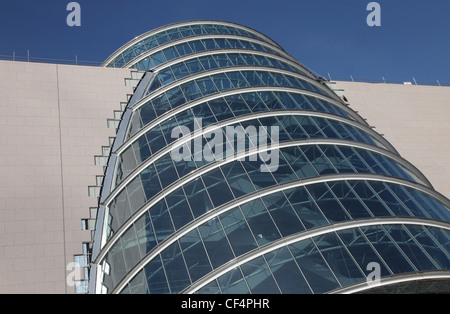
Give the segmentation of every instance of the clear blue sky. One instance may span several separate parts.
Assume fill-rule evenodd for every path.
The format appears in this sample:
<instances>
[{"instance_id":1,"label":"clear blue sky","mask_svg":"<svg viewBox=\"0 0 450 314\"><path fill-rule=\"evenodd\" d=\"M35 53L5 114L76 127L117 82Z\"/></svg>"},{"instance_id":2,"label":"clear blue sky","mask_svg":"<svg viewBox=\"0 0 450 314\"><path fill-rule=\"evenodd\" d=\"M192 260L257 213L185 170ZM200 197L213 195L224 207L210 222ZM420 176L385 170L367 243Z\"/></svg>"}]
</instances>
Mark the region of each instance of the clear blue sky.
<instances>
[{"instance_id":1,"label":"clear blue sky","mask_svg":"<svg viewBox=\"0 0 450 314\"><path fill-rule=\"evenodd\" d=\"M450 0L377 0L381 7L381 27L370 27L365 23L369 12L365 9L370 0L229 0L225 1L209 0L77 0L81 7L81 27L69 27L66 23L66 6L71 0L0 0L0 55L13 55L26 56L28 48L32 57L74 59L76 54L80 60L103 62L114 51L133 38L154 28L176 22L197 19L209 19L231 21L257 29L275 40L288 52L312 70L323 76L330 74L332 78L350 79L350 75L357 79L380 80L383 76L389 81L411 81L413 76L417 81L450 83Z\"/></svg>"}]
</instances>

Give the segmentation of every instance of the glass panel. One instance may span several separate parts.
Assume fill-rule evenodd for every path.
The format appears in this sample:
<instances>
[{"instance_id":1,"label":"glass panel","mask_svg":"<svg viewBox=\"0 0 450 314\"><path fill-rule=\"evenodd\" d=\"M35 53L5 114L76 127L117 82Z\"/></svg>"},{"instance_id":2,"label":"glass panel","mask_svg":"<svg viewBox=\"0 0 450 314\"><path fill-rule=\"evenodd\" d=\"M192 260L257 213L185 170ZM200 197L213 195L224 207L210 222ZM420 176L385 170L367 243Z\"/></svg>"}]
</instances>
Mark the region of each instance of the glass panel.
<instances>
[{"instance_id":1,"label":"glass panel","mask_svg":"<svg viewBox=\"0 0 450 314\"><path fill-rule=\"evenodd\" d=\"M194 219L193 217L185 196L182 188L179 188L173 192L168 196L166 198L167 205L175 227L177 230L181 228Z\"/></svg>"},{"instance_id":2,"label":"glass panel","mask_svg":"<svg viewBox=\"0 0 450 314\"><path fill-rule=\"evenodd\" d=\"M204 97L205 96L214 93L217 91L215 86L210 77L206 77L199 79L195 80L200 90Z\"/></svg>"},{"instance_id":3,"label":"glass panel","mask_svg":"<svg viewBox=\"0 0 450 314\"><path fill-rule=\"evenodd\" d=\"M309 185L306 187L313 197L320 208L331 223L342 222L340 221L352 220L345 211L336 200L332 193L325 184L315 184L313 185Z\"/></svg>"},{"instance_id":4,"label":"glass panel","mask_svg":"<svg viewBox=\"0 0 450 314\"><path fill-rule=\"evenodd\" d=\"M146 277L148 288L148 294L166 294L170 293L168 285L167 280L164 273L159 255L145 266L144 270Z\"/></svg>"},{"instance_id":5,"label":"glass panel","mask_svg":"<svg viewBox=\"0 0 450 314\"><path fill-rule=\"evenodd\" d=\"M214 82L216 86L219 90L224 90L231 89L232 87L231 83L227 77L224 73L220 73L222 74L217 74L212 76Z\"/></svg>"},{"instance_id":6,"label":"glass panel","mask_svg":"<svg viewBox=\"0 0 450 314\"><path fill-rule=\"evenodd\" d=\"M141 271L129 282L128 287L129 285L129 289L128 293L125 288L121 293L134 294L132 295L141 294L148 294L148 290L144 271Z\"/></svg>"},{"instance_id":7,"label":"glass panel","mask_svg":"<svg viewBox=\"0 0 450 314\"><path fill-rule=\"evenodd\" d=\"M373 214L373 215L377 217L392 216L392 214L388 208L383 201L378 198L373 192L366 182L356 181L348 182L359 197L370 210Z\"/></svg>"},{"instance_id":8,"label":"glass panel","mask_svg":"<svg viewBox=\"0 0 450 314\"><path fill-rule=\"evenodd\" d=\"M196 40L188 43L191 48L193 51L194 52L200 52L206 50L205 46L204 45L200 40Z\"/></svg>"},{"instance_id":9,"label":"glass panel","mask_svg":"<svg viewBox=\"0 0 450 314\"><path fill-rule=\"evenodd\" d=\"M192 60L186 61L185 63L187 67L192 75L197 73L200 72L204 71L202 64L200 63L198 59L194 59Z\"/></svg>"},{"instance_id":10,"label":"glass panel","mask_svg":"<svg viewBox=\"0 0 450 314\"><path fill-rule=\"evenodd\" d=\"M275 185L277 183L276 182L271 172L262 172L261 169L261 164L263 163L252 161L244 161L242 163L253 183L257 189L260 189Z\"/></svg>"},{"instance_id":11,"label":"glass panel","mask_svg":"<svg viewBox=\"0 0 450 314\"><path fill-rule=\"evenodd\" d=\"M263 197L263 200L268 210L279 230L281 234L285 237L295 233L302 232L304 228L292 207L282 192L279 192Z\"/></svg>"},{"instance_id":12,"label":"glass panel","mask_svg":"<svg viewBox=\"0 0 450 314\"><path fill-rule=\"evenodd\" d=\"M207 222L202 225L198 228L205 245L209 258L214 269L222 265L230 260L234 258L234 256L218 219L214 218Z\"/></svg>"},{"instance_id":13,"label":"glass panel","mask_svg":"<svg viewBox=\"0 0 450 314\"><path fill-rule=\"evenodd\" d=\"M311 138L324 138L325 136L319 129L316 124L312 121L310 117L304 116L297 116L294 118L296 118L298 122Z\"/></svg>"},{"instance_id":14,"label":"glass panel","mask_svg":"<svg viewBox=\"0 0 450 314\"><path fill-rule=\"evenodd\" d=\"M226 73L226 74L236 89L237 88L241 88L249 86L247 82L240 72L228 72L230 73Z\"/></svg>"},{"instance_id":15,"label":"glass panel","mask_svg":"<svg viewBox=\"0 0 450 314\"><path fill-rule=\"evenodd\" d=\"M168 29L167 33L170 38L170 40L174 41L175 40L181 38L182 36L179 32L177 28L169 30Z\"/></svg>"},{"instance_id":16,"label":"glass panel","mask_svg":"<svg viewBox=\"0 0 450 314\"><path fill-rule=\"evenodd\" d=\"M165 200L163 199L153 206L150 210L151 219L153 223L157 241L160 242L169 236L174 232L174 228L169 214Z\"/></svg>"},{"instance_id":17,"label":"glass panel","mask_svg":"<svg viewBox=\"0 0 450 314\"><path fill-rule=\"evenodd\" d=\"M165 271L170 288L172 295L180 292L189 285L191 284L187 271L185 263L177 241L161 253L162 262L164 266Z\"/></svg>"},{"instance_id":18,"label":"glass panel","mask_svg":"<svg viewBox=\"0 0 450 314\"><path fill-rule=\"evenodd\" d=\"M340 286L324 259L312 241L308 239L309 240L304 240L291 245L289 247L302 272L314 293L324 293L340 287Z\"/></svg>"},{"instance_id":19,"label":"glass panel","mask_svg":"<svg viewBox=\"0 0 450 314\"><path fill-rule=\"evenodd\" d=\"M175 78L172 72L170 67L166 69L165 69L158 73L158 76L160 80L162 85L166 85L170 83L175 80Z\"/></svg>"},{"instance_id":20,"label":"glass panel","mask_svg":"<svg viewBox=\"0 0 450 314\"><path fill-rule=\"evenodd\" d=\"M217 55L213 55L212 58L216 61L220 68L226 67L230 67L233 66L233 63L231 62L226 54L219 54Z\"/></svg>"},{"instance_id":21,"label":"glass panel","mask_svg":"<svg viewBox=\"0 0 450 314\"><path fill-rule=\"evenodd\" d=\"M280 235L265 207L263 203L260 199L258 199L242 205L241 206L242 211L247 220L250 227L259 245L261 246L265 244L276 240L280 238Z\"/></svg>"},{"instance_id":22,"label":"glass panel","mask_svg":"<svg viewBox=\"0 0 450 314\"><path fill-rule=\"evenodd\" d=\"M412 213L413 215L417 217L421 217L430 218L430 215L423 211L412 198L401 186L397 185L389 185L390 189L395 193Z\"/></svg>"},{"instance_id":23,"label":"glass panel","mask_svg":"<svg viewBox=\"0 0 450 314\"><path fill-rule=\"evenodd\" d=\"M184 63L181 63L177 65L172 67L172 69L176 79L178 80L185 77L189 75L189 71Z\"/></svg>"},{"instance_id":24,"label":"glass panel","mask_svg":"<svg viewBox=\"0 0 450 314\"><path fill-rule=\"evenodd\" d=\"M157 66L167 61L162 51L159 51L151 56L152 62L155 65L153 66Z\"/></svg>"},{"instance_id":25,"label":"glass panel","mask_svg":"<svg viewBox=\"0 0 450 314\"><path fill-rule=\"evenodd\" d=\"M249 292L248 288L241 273L240 268L235 268L218 278L219 283L223 294L248 294Z\"/></svg>"},{"instance_id":26,"label":"glass panel","mask_svg":"<svg viewBox=\"0 0 450 314\"><path fill-rule=\"evenodd\" d=\"M386 267L384 263L373 249L371 245L367 241L359 229L355 228L339 231L337 232L340 238L346 246L349 251L358 264L360 268L364 271L366 271L368 264L375 262L380 265L380 269L381 277L387 276L391 274L390 270Z\"/></svg>"},{"instance_id":27,"label":"glass panel","mask_svg":"<svg viewBox=\"0 0 450 314\"><path fill-rule=\"evenodd\" d=\"M410 214L396 197L392 194L390 190L385 184L381 183L373 182L368 183L370 184L370 185L373 189L385 203L386 203L396 216L405 216L409 217L411 215Z\"/></svg>"},{"instance_id":28,"label":"glass panel","mask_svg":"<svg viewBox=\"0 0 450 314\"><path fill-rule=\"evenodd\" d=\"M161 45L169 41L170 39L165 31L164 31L160 33L159 33L155 35L154 35L159 44L160 45Z\"/></svg>"},{"instance_id":29,"label":"glass panel","mask_svg":"<svg viewBox=\"0 0 450 314\"><path fill-rule=\"evenodd\" d=\"M175 47L171 47L163 50L163 52L167 60L171 60L179 57L179 55Z\"/></svg>"},{"instance_id":30,"label":"glass panel","mask_svg":"<svg viewBox=\"0 0 450 314\"><path fill-rule=\"evenodd\" d=\"M197 229L190 232L184 236L179 240L180 244L192 282L196 281L205 275L212 270L211 266L201 239Z\"/></svg>"},{"instance_id":31,"label":"glass panel","mask_svg":"<svg viewBox=\"0 0 450 314\"><path fill-rule=\"evenodd\" d=\"M227 236L230 242L232 248L236 256L240 256L258 247L241 212L240 208L236 208L230 211L229 211L224 214L220 215L220 220Z\"/></svg>"},{"instance_id":32,"label":"glass panel","mask_svg":"<svg viewBox=\"0 0 450 314\"><path fill-rule=\"evenodd\" d=\"M156 114L153 108L153 106L147 105L144 106L140 108L139 113L142 119L143 123L144 126L156 118Z\"/></svg>"},{"instance_id":33,"label":"glass panel","mask_svg":"<svg viewBox=\"0 0 450 314\"><path fill-rule=\"evenodd\" d=\"M388 225L384 227L389 234L397 243L400 247L403 252L416 267L420 271L430 271L437 270L437 268L428 257L422 250L421 248L405 229L402 225Z\"/></svg>"},{"instance_id":34,"label":"glass panel","mask_svg":"<svg viewBox=\"0 0 450 314\"><path fill-rule=\"evenodd\" d=\"M275 80L271 75L269 72L267 72L257 71L257 73L260 77L266 86L276 86L277 84Z\"/></svg>"},{"instance_id":35,"label":"glass panel","mask_svg":"<svg viewBox=\"0 0 450 314\"><path fill-rule=\"evenodd\" d=\"M172 161L172 159L169 154L164 156L164 157L160 159L155 162L155 166L157 170L159 179L160 179L163 188L164 188L176 181L178 178L178 176Z\"/></svg>"},{"instance_id":36,"label":"glass panel","mask_svg":"<svg viewBox=\"0 0 450 314\"><path fill-rule=\"evenodd\" d=\"M246 94L242 94L243 99L245 99L245 101L252 112L267 111L268 109L264 102L259 96L257 93L244 93Z\"/></svg>"},{"instance_id":37,"label":"glass panel","mask_svg":"<svg viewBox=\"0 0 450 314\"><path fill-rule=\"evenodd\" d=\"M234 117L234 115L231 110L224 98L219 98L208 102L210 108L216 117L218 121L220 121L228 119Z\"/></svg>"},{"instance_id":38,"label":"glass panel","mask_svg":"<svg viewBox=\"0 0 450 314\"><path fill-rule=\"evenodd\" d=\"M189 25L185 25L187 26L182 26L178 28L178 29L182 35L183 37L187 37L195 35L194 34L194 33L190 27Z\"/></svg>"},{"instance_id":39,"label":"glass panel","mask_svg":"<svg viewBox=\"0 0 450 314\"><path fill-rule=\"evenodd\" d=\"M146 138L145 134L140 137L139 137L137 141L133 143L132 147L136 156L136 157L138 164L140 164L147 159L151 155L150 148L147 141L147 136Z\"/></svg>"},{"instance_id":40,"label":"glass panel","mask_svg":"<svg viewBox=\"0 0 450 314\"><path fill-rule=\"evenodd\" d=\"M200 57L198 58L201 63L206 71L220 67L218 65L213 58L208 56L203 56L205 57Z\"/></svg>"},{"instance_id":41,"label":"glass panel","mask_svg":"<svg viewBox=\"0 0 450 314\"><path fill-rule=\"evenodd\" d=\"M450 255L441 249L438 243L427 231L424 227L420 226L407 226L407 228L412 234L417 242L419 242L429 255L433 259L440 269L450 269Z\"/></svg>"},{"instance_id":42,"label":"glass panel","mask_svg":"<svg viewBox=\"0 0 450 314\"><path fill-rule=\"evenodd\" d=\"M217 280L215 280L210 283L206 285L197 291L196 294L217 294L221 293Z\"/></svg>"},{"instance_id":43,"label":"glass panel","mask_svg":"<svg viewBox=\"0 0 450 314\"><path fill-rule=\"evenodd\" d=\"M238 116L251 113L251 112L247 105L245 100L240 96L242 95L236 94L238 95L233 95L225 97L225 99L232 110L235 116Z\"/></svg>"},{"instance_id":44,"label":"glass panel","mask_svg":"<svg viewBox=\"0 0 450 314\"><path fill-rule=\"evenodd\" d=\"M251 293L256 294L279 294L280 292L268 266L263 257L259 257L242 265L241 269L244 275L250 289Z\"/></svg>"},{"instance_id":45,"label":"glass panel","mask_svg":"<svg viewBox=\"0 0 450 314\"><path fill-rule=\"evenodd\" d=\"M296 188L284 191L286 197L289 201L304 225L308 229L321 226L329 224L321 211L303 186L298 188Z\"/></svg>"},{"instance_id":46,"label":"glass panel","mask_svg":"<svg viewBox=\"0 0 450 314\"><path fill-rule=\"evenodd\" d=\"M365 207L344 180L339 182L331 183L328 184L333 192L337 197L341 203L353 219L360 219L372 217Z\"/></svg>"},{"instance_id":47,"label":"glass panel","mask_svg":"<svg viewBox=\"0 0 450 314\"><path fill-rule=\"evenodd\" d=\"M157 244L154 231L149 212L147 212L137 220L134 224L136 229L137 239L138 244L141 255L141 257L144 256L152 250Z\"/></svg>"},{"instance_id":48,"label":"glass panel","mask_svg":"<svg viewBox=\"0 0 450 314\"><path fill-rule=\"evenodd\" d=\"M353 173L357 172L354 169L346 159L340 152L338 148L336 146L332 145L320 145L320 147L328 159L338 171L340 173Z\"/></svg>"},{"instance_id":49,"label":"glass panel","mask_svg":"<svg viewBox=\"0 0 450 314\"><path fill-rule=\"evenodd\" d=\"M215 206L216 207L221 205L233 199L233 196L219 167L218 168L202 176L206 187L211 198Z\"/></svg>"},{"instance_id":50,"label":"glass panel","mask_svg":"<svg viewBox=\"0 0 450 314\"><path fill-rule=\"evenodd\" d=\"M338 172L336 170L334 167L319 148L319 147L315 145L310 145L312 146L305 146L301 147L301 151L302 150L304 154L313 165L317 171L320 175L330 174L334 174Z\"/></svg>"},{"instance_id":51,"label":"glass panel","mask_svg":"<svg viewBox=\"0 0 450 314\"><path fill-rule=\"evenodd\" d=\"M111 249L109 251L106 259L110 265L111 267L111 272L112 279L114 283L118 283L126 274L126 270L124 258L124 254L123 249L121 243L121 239L119 239L117 243L117 245L113 245Z\"/></svg>"},{"instance_id":52,"label":"glass panel","mask_svg":"<svg viewBox=\"0 0 450 314\"><path fill-rule=\"evenodd\" d=\"M137 239L134 226L131 226L122 236L121 238L123 253L126 258L125 259L126 271L130 271L132 267L134 267L141 258L141 254L137 245Z\"/></svg>"},{"instance_id":53,"label":"glass panel","mask_svg":"<svg viewBox=\"0 0 450 314\"><path fill-rule=\"evenodd\" d=\"M366 277L365 275L348 252L345 247L338 238L335 233L329 233L313 239L324 258L342 286L346 286L365 281Z\"/></svg>"},{"instance_id":54,"label":"glass panel","mask_svg":"<svg viewBox=\"0 0 450 314\"><path fill-rule=\"evenodd\" d=\"M382 226L373 226L369 227L362 227L361 229L380 255L386 262L394 274L398 274L416 271L412 265L407 261L405 257L399 250L387 235Z\"/></svg>"},{"instance_id":55,"label":"glass panel","mask_svg":"<svg viewBox=\"0 0 450 314\"><path fill-rule=\"evenodd\" d=\"M450 252L450 235L449 231L439 229L430 227L426 227L426 228L431 234L447 252L447 253Z\"/></svg>"},{"instance_id":56,"label":"glass panel","mask_svg":"<svg viewBox=\"0 0 450 314\"><path fill-rule=\"evenodd\" d=\"M254 193L255 189L253 185L247 176L243 175L245 172L240 162L234 162L225 165L221 167L234 196L236 198L240 197L247 194Z\"/></svg>"},{"instance_id":57,"label":"glass panel","mask_svg":"<svg viewBox=\"0 0 450 314\"><path fill-rule=\"evenodd\" d=\"M317 176L319 174L312 165L306 158L302 152L299 147L290 147L288 148L284 148L282 152L285 158L299 178L304 178Z\"/></svg>"},{"instance_id":58,"label":"glass panel","mask_svg":"<svg viewBox=\"0 0 450 314\"><path fill-rule=\"evenodd\" d=\"M196 179L183 186L185 192L189 203L195 218L196 218L214 208L209 198L205 188L201 179Z\"/></svg>"},{"instance_id":59,"label":"glass panel","mask_svg":"<svg viewBox=\"0 0 450 314\"><path fill-rule=\"evenodd\" d=\"M276 250L265 255L265 257L273 275L282 293L287 294L310 294L311 291L304 277L300 271L297 265L293 259L288 249L286 247Z\"/></svg>"},{"instance_id":60,"label":"glass panel","mask_svg":"<svg viewBox=\"0 0 450 314\"><path fill-rule=\"evenodd\" d=\"M351 164L357 171L357 172L364 173L373 173L373 172L368 166L354 149L350 147L340 146L339 145L339 149L344 156L349 160Z\"/></svg>"},{"instance_id":61,"label":"glass panel","mask_svg":"<svg viewBox=\"0 0 450 314\"><path fill-rule=\"evenodd\" d=\"M146 198L142 185L141 178L138 176L130 182L127 186L126 188L130 205L131 210L132 208L132 212L134 212L146 202Z\"/></svg>"},{"instance_id":62,"label":"glass panel","mask_svg":"<svg viewBox=\"0 0 450 314\"><path fill-rule=\"evenodd\" d=\"M197 86L195 82L191 82L181 85L181 88L188 102L196 99L201 97L201 95L200 91Z\"/></svg>"},{"instance_id":63,"label":"glass panel","mask_svg":"<svg viewBox=\"0 0 450 314\"><path fill-rule=\"evenodd\" d=\"M220 48L217 44L213 39L204 39L206 40L201 40L205 46L207 50L209 50L220 49Z\"/></svg>"},{"instance_id":64,"label":"glass panel","mask_svg":"<svg viewBox=\"0 0 450 314\"><path fill-rule=\"evenodd\" d=\"M240 54L235 53L234 53L227 54L229 58L232 62L234 66L238 66L247 65L246 61L244 60Z\"/></svg>"}]
</instances>

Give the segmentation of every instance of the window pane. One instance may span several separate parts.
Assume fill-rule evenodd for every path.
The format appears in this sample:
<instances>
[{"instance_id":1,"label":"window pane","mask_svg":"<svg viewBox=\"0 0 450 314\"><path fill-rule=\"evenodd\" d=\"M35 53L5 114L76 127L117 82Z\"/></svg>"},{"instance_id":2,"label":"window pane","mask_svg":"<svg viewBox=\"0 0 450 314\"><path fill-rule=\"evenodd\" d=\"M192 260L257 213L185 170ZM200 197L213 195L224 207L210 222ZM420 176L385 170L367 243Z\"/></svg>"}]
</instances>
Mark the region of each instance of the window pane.
<instances>
[{"instance_id":1,"label":"window pane","mask_svg":"<svg viewBox=\"0 0 450 314\"><path fill-rule=\"evenodd\" d=\"M226 294L249 294L248 288L245 282L241 273L240 268L236 268L217 278L223 293Z\"/></svg>"},{"instance_id":2,"label":"window pane","mask_svg":"<svg viewBox=\"0 0 450 314\"><path fill-rule=\"evenodd\" d=\"M269 212L276 224L281 233L283 237L296 233L300 232L304 230L304 228L299 219L296 213L283 193L279 192L263 197L263 200Z\"/></svg>"},{"instance_id":3,"label":"window pane","mask_svg":"<svg viewBox=\"0 0 450 314\"><path fill-rule=\"evenodd\" d=\"M208 255L214 269L222 265L230 260L234 258L234 256L229 245L222 228L218 219L212 219L198 228L205 245Z\"/></svg>"},{"instance_id":4,"label":"window pane","mask_svg":"<svg viewBox=\"0 0 450 314\"><path fill-rule=\"evenodd\" d=\"M236 208L232 210L225 213L220 216L220 220L227 236L230 242L232 248L236 256L240 256L258 247L241 212L240 208Z\"/></svg>"},{"instance_id":5,"label":"window pane","mask_svg":"<svg viewBox=\"0 0 450 314\"><path fill-rule=\"evenodd\" d=\"M247 220L252 232L260 246L273 241L280 238L280 235L267 211L263 203L260 199L258 199L242 205L241 206L242 211Z\"/></svg>"},{"instance_id":6,"label":"window pane","mask_svg":"<svg viewBox=\"0 0 450 314\"><path fill-rule=\"evenodd\" d=\"M290 249L299 266L312 289L316 293L324 293L340 287L339 283L336 280L328 266L312 241L308 239L296 243L289 246Z\"/></svg>"},{"instance_id":7,"label":"window pane","mask_svg":"<svg viewBox=\"0 0 450 314\"><path fill-rule=\"evenodd\" d=\"M387 231L400 247L403 252L416 267L419 271L430 271L437 270L437 268L431 261L414 239L408 233L403 226L399 225L389 225L384 227Z\"/></svg>"},{"instance_id":8,"label":"window pane","mask_svg":"<svg viewBox=\"0 0 450 314\"><path fill-rule=\"evenodd\" d=\"M259 257L248 262L241 266L242 271L245 277L250 289L252 294L279 294L280 292L266 262L263 257Z\"/></svg>"},{"instance_id":9,"label":"window pane","mask_svg":"<svg viewBox=\"0 0 450 314\"><path fill-rule=\"evenodd\" d=\"M342 286L352 285L358 282L363 282L367 279L365 275L354 261L351 256L337 237L335 233L329 233L315 238L314 239L315 243L333 272L337 277Z\"/></svg>"},{"instance_id":10,"label":"window pane","mask_svg":"<svg viewBox=\"0 0 450 314\"><path fill-rule=\"evenodd\" d=\"M367 268L368 264L374 262L378 263L380 267L381 276L387 276L391 274L391 273L385 265L383 261L381 261L379 257L367 241L359 229L355 228L339 231L337 232L340 238L346 246L355 260L364 272Z\"/></svg>"},{"instance_id":11,"label":"window pane","mask_svg":"<svg viewBox=\"0 0 450 314\"><path fill-rule=\"evenodd\" d=\"M337 197L341 203L353 219L359 219L372 217L365 207L360 201L358 197L354 194L350 187L347 185L345 181L340 181L342 182L328 183L334 193Z\"/></svg>"},{"instance_id":12,"label":"window pane","mask_svg":"<svg viewBox=\"0 0 450 314\"><path fill-rule=\"evenodd\" d=\"M215 207L219 206L233 199L233 196L224 177L223 176L221 170L218 168L202 176L203 179L208 191L209 195L210 195Z\"/></svg>"},{"instance_id":13,"label":"window pane","mask_svg":"<svg viewBox=\"0 0 450 314\"><path fill-rule=\"evenodd\" d=\"M408 262L404 256L398 249L390 239L387 235L382 226L373 226L369 227L362 227L361 229L372 244L394 273L394 274L398 274L410 272L415 271L412 265Z\"/></svg>"},{"instance_id":14,"label":"window pane","mask_svg":"<svg viewBox=\"0 0 450 314\"><path fill-rule=\"evenodd\" d=\"M183 258L179 247L178 242L176 242L162 252L161 255L162 260L167 278L171 291L171 293L175 294L180 292L189 285L191 284Z\"/></svg>"},{"instance_id":15,"label":"window pane","mask_svg":"<svg viewBox=\"0 0 450 314\"><path fill-rule=\"evenodd\" d=\"M310 294L311 292L306 281L292 257L288 249L285 247L272 252L265 255L268 264L275 278L282 293L287 294Z\"/></svg>"},{"instance_id":16,"label":"window pane","mask_svg":"<svg viewBox=\"0 0 450 314\"><path fill-rule=\"evenodd\" d=\"M331 223L345 221L351 219L348 215L343 209L332 194L331 192L325 184L315 184L313 185L309 185L306 187L313 197L316 202L327 218Z\"/></svg>"},{"instance_id":17,"label":"window pane","mask_svg":"<svg viewBox=\"0 0 450 314\"><path fill-rule=\"evenodd\" d=\"M213 206L209 198L202 180L200 179L196 179L188 184L183 186L185 192L192 210L195 217L196 218L207 212L213 208Z\"/></svg>"},{"instance_id":18,"label":"window pane","mask_svg":"<svg viewBox=\"0 0 450 314\"><path fill-rule=\"evenodd\" d=\"M168 285L161 262L159 254L155 259L145 266L144 270L146 277L148 288L149 294L166 294L170 293Z\"/></svg>"},{"instance_id":19,"label":"window pane","mask_svg":"<svg viewBox=\"0 0 450 314\"><path fill-rule=\"evenodd\" d=\"M322 213L313 200L307 192L305 188L301 187L293 189L287 190L284 193L299 217L307 229L322 226L328 224L327 220Z\"/></svg>"},{"instance_id":20,"label":"window pane","mask_svg":"<svg viewBox=\"0 0 450 314\"><path fill-rule=\"evenodd\" d=\"M212 269L201 239L197 229L194 229L179 240L180 244L192 282L196 281L212 270Z\"/></svg>"}]
</instances>

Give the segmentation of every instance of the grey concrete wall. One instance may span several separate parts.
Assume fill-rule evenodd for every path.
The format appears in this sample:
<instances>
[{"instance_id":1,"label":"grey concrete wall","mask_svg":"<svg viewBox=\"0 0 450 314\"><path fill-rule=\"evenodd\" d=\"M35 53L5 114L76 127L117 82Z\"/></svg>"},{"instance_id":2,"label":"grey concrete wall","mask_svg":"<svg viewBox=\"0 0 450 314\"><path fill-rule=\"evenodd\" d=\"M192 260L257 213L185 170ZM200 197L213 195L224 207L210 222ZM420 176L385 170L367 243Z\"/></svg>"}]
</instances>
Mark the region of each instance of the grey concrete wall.
<instances>
[{"instance_id":1,"label":"grey concrete wall","mask_svg":"<svg viewBox=\"0 0 450 314\"><path fill-rule=\"evenodd\" d=\"M114 118L114 111L121 109L120 102L127 102L127 94L132 94L132 88L125 85L125 79L130 77L130 70L79 66L0 61L0 293L74 293L74 287L66 284L72 270L66 266L73 261L73 255L82 254L82 243L91 241L90 231L81 231L81 219L89 217L89 208L97 206L97 197L88 195L88 186L96 186L96 176L103 176L103 167L94 164L94 156L102 154L102 146L109 146L109 138L115 136L115 129L107 127L107 119Z\"/></svg>"},{"instance_id":2,"label":"grey concrete wall","mask_svg":"<svg viewBox=\"0 0 450 314\"><path fill-rule=\"evenodd\" d=\"M450 87L395 84L349 82L337 81L334 87L341 90L348 100L351 108L359 112L377 132L384 134L386 139L395 147L402 156L416 166L430 181L438 192L450 199Z\"/></svg>"}]
</instances>

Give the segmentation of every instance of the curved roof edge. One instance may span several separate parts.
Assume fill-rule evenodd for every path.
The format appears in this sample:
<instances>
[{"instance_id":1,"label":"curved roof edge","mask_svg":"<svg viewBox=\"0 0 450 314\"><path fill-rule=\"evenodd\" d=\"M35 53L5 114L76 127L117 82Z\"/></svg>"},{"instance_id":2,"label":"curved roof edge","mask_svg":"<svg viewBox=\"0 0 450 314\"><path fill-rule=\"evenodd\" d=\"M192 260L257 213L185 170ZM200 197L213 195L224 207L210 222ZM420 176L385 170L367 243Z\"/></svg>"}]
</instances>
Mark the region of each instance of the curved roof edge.
<instances>
[{"instance_id":1,"label":"curved roof edge","mask_svg":"<svg viewBox=\"0 0 450 314\"><path fill-rule=\"evenodd\" d=\"M100 66L105 67L111 61L116 57L134 44L145 38L162 31L181 26L185 25L210 23L215 24L221 24L231 26L235 26L245 30L249 31L262 37L268 40L268 42L279 48L284 51L282 47L272 39L266 35L252 28L243 25L238 23L226 21L216 20L189 20L191 21L178 22L170 24L160 27L151 30L136 37L122 46L109 56Z\"/></svg>"}]
</instances>

